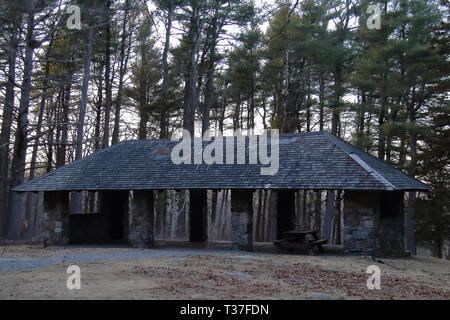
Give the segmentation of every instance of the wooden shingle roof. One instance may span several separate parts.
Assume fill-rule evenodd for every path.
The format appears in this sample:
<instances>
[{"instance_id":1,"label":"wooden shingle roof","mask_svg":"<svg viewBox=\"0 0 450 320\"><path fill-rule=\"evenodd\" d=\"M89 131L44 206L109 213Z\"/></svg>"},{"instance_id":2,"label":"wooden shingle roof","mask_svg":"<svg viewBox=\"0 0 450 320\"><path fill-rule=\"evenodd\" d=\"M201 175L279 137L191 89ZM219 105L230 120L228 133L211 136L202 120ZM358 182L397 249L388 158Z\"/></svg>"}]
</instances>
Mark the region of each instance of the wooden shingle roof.
<instances>
[{"instance_id":1,"label":"wooden shingle roof","mask_svg":"<svg viewBox=\"0 0 450 320\"><path fill-rule=\"evenodd\" d=\"M354 146L326 132L280 135L279 158L279 169L276 175L261 175L260 164L232 164L227 165L187 164L176 165L171 160L170 152L177 143L169 140L154 140L124 141L19 186L13 190L20 192L55 191L62 190L72 191L93 190L128 190L179 189L306 189L325 190L329 189L358 190L429 190L428 186L408 176L401 171ZM247 137L247 149L249 141Z\"/></svg>"}]
</instances>

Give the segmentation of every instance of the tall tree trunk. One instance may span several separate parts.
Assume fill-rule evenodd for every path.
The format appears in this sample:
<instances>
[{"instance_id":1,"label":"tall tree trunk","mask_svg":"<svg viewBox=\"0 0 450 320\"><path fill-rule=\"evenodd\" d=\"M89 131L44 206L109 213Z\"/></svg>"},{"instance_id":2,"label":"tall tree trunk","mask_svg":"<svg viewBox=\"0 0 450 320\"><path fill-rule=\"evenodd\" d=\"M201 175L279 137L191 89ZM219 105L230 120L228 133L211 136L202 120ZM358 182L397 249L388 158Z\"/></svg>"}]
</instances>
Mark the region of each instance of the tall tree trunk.
<instances>
[{"instance_id":1,"label":"tall tree trunk","mask_svg":"<svg viewBox=\"0 0 450 320\"><path fill-rule=\"evenodd\" d=\"M168 55L170 48L170 40L172 25L172 19L174 7L174 0L169 0L168 14L167 19L165 39L165 43L164 48L162 60L163 72L163 94L166 95L168 91L169 66L168 61Z\"/></svg>"},{"instance_id":2,"label":"tall tree trunk","mask_svg":"<svg viewBox=\"0 0 450 320\"><path fill-rule=\"evenodd\" d=\"M127 49L126 50L127 42L127 38L131 39L131 30L129 35L127 35L127 30L126 28L128 20L129 8L130 4L130 0L126 0L125 5L124 22L123 20L122 35L120 49L120 56L119 79L119 83L117 91L117 99L115 108L114 129L113 128L112 144L117 144L119 141L120 126L121 110L122 98L122 94L124 83L124 77L127 70L127 66L130 54L131 48L131 44L129 40Z\"/></svg>"},{"instance_id":3,"label":"tall tree trunk","mask_svg":"<svg viewBox=\"0 0 450 320\"><path fill-rule=\"evenodd\" d=\"M320 131L324 131L324 116L325 96L325 88L324 73L320 71L319 78L319 129Z\"/></svg>"},{"instance_id":4,"label":"tall tree trunk","mask_svg":"<svg viewBox=\"0 0 450 320\"><path fill-rule=\"evenodd\" d=\"M410 254L414 255L416 254L415 237L415 222L414 224L415 216L415 212L414 208L416 200L416 192L408 192L408 205L405 216L405 248Z\"/></svg>"},{"instance_id":5,"label":"tall tree trunk","mask_svg":"<svg viewBox=\"0 0 450 320\"><path fill-rule=\"evenodd\" d=\"M260 234L262 219L263 214L262 209L263 191L264 190L260 189L256 191L257 193L257 210L255 220L256 218L256 223L254 224L255 228L255 232L254 233L255 237L255 241L261 241L261 234Z\"/></svg>"},{"instance_id":6,"label":"tall tree trunk","mask_svg":"<svg viewBox=\"0 0 450 320\"><path fill-rule=\"evenodd\" d=\"M400 147L399 158L398 167L403 169L405 167L407 143L407 139L405 136L401 136L400 139Z\"/></svg>"},{"instance_id":7,"label":"tall tree trunk","mask_svg":"<svg viewBox=\"0 0 450 320\"><path fill-rule=\"evenodd\" d=\"M138 133L138 137L141 141L147 139L147 125L150 118L149 112L146 110L147 102L146 83L145 79L141 79L140 82L140 90L139 88L140 93L139 104L140 104L139 113L140 122L139 123Z\"/></svg>"},{"instance_id":8,"label":"tall tree trunk","mask_svg":"<svg viewBox=\"0 0 450 320\"><path fill-rule=\"evenodd\" d=\"M139 116L140 120L138 130L138 137L141 141L147 139L147 125L150 118L149 112L147 108L148 106L148 91L149 91L147 78L146 75L140 72L139 77ZM141 64L144 65L146 60L147 52L145 48L141 48L140 52Z\"/></svg>"},{"instance_id":9,"label":"tall tree trunk","mask_svg":"<svg viewBox=\"0 0 450 320\"><path fill-rule=\"evenodd\" d=\"M385 121L386 105L386 99L382 98L381 106L378 121L378 158L382 160L384 160L385 156L385 152L386 140L383 130L383 126Z\"/></svg>"},{"instance_id":10,"label":"tall tree trunk","mask_svg":"<svg viewBox=\"0 0 450 320\"><path fill-rule=\"evenodd\" d=\"M186 191L184 190L179 192L178 194L184 201L179 200L176 212L171 211L167 212L167 207L168 191L166 189L160 193L162 203L157 213L156 214L158 219L164 221L164 217L176 219L173 223L176 225L175 238L185 234L185 216L186 212L185 207ZM168 4L167 22L166 27L165 41L162 60L163 78L162 86L163 92L163 97L164 101L168 101L169 77L169 69L168 56L170 48L170 40L174 7L174 0L170 0ZM163 107L160 111L160 138L163 139L168 138L169 133L168 122L169 112ZM171 236L166 233L166 237Z\"/></svg>"},{"instance_id":11,"label":"tall tree trunk","mask_svg":"<svg viewBox=\"0 0 450 320\"><path fill-rule=\"evenodd\" d=\"M162 60L163 76L163 85L162 83L163 91L163 96L166 100L168 95L169 81L169 70L168 55L170 48L170 39L171 35L172 23L174 8L174 0L170 0L168 4L168 10L166 28L165 43L164 47ZM168 110L162 109L160 116L160 138L168 138Z\"/></svg>"},{"instance_id":12,"label":"tall tree trunk","mask_svg":"<svg viewBox=\"0 0 450 320\"><path fill-rule=\"evenodd\" d=\"M443 257L442 253L443 245L443 239L440 237L435 240L436 246L435 248L436 252L436 254L435 252L437 258L442 259Z\"/></svg>"},{"instance_id":13,"label":"tall tree trunk","mask_svg":"<svg viewBox=\"0 0 450 320\"><path fill-rule=\"evenodd\" d=\"M263 190L262 189L263 194L262 211L263 218L263 222L261 226L261 238L263 242L265 242L269 240L269 230L270 224L269 217L269 213L267 209L268 208L267 203L268 203L270 199L270 195L269 191Z\"/></svg>"},{"instance_id":14,"label":"tall tree trunk","mask_svg":"<svg viewBox=\"0 0 450 320\"><path fill-rule=\"evenodd\" d=\"M62 110L61 125L60 123L61 133L61 138L58 150L57 152L56 167L57 168L64 166L66 162L66 156L68 140L68 131L69 125L68 127L69 117L69 109L72 81L72 73L68 82L63 86L63 90L61 96Z\"/></svg>"},{"instance_id":15,"label":"tall tree trunk","mask_svg":"<svg viewBox=\"0 0 450 320\"><path fill-rule=\"evenodd\" d=\"M105 148L109 146L110 132L110 119L112 100L112 91L111 68L111 11L110 13L111 1L107 0L107 7L106 35L105 54L105 95L105 106L104 131L102 144L102 148Z\"/></svg>"},{"instance_id":16,"label":"tall tree trunk","mask_svg":"<svg viewBox=\"0 0 450 320\"><path fill-rule=\"evenodd\" d=\"M77 129L76 148L75 160L80 160L83 156L83 147L84 129L85 117L87 108L88 96L88 90L90 78L90 72L93 44L94 29L90 26L88 33L88 49L85 58L85 62L83 79L82 92L81 105L80 109ZM77 192L73 192L71 199L70 209L72 213L82 213L82 197L81 193Z\"/></svg>"},{"instance_id":17,"label":"tall tree trunk","mask_svg":"<svg viewBox=\"0 0 450 320\"><path fill-rule=\"evenodd\" d=\"M54 133L54 126L49 126L47 136L47 166L46 171L47 173L51 172L53 165L53 155ZM50 110L47 111L46 119L49 124L54 118L56 103L52 102L50 106Z\"/></svg>"},{"instance_id":18,"label":"tall tree trunk","mask_svg":"<svg viewBox=\"0 0 450 320\"><path fill-rule=\"evenodd\" d=\"M255 127L255 96L256 92L255 83L255 76L254 72L252 72L251 79L251 83L250 102L250 107L249 114L250 120L248 125L248 129L252 129L252 131Z\"/></svg>"},{"instance_id":19,"label":"tall tree trunk","mask_svg":"<svg viewBox=\"0 0 450 320\"><path fill-rule=\"evenodd\" d=\"M94 150L97 151L100 149L101 121L101 116L103 105L103 79L104 63L103 58L100 64L100 68L98 80L98 89L97 93L98 97L96 111L96 119L94 131Z\"/></svg>"},{"instance_id":20,"label":"tall tree trunk","mask_svg":"<svg viewBox=\"0 0 450 320\"><path fill-rule=\"evenodd\" d=\"M319 231L319 234L321 232L322 216L322 199L321 201L322 196L322 192L321 190L317 190L316 192L315 190L315 226L314 228Z\"/></svg>"},{"instance_id":21,"label":"tall tree trunk","mask_svg":"<svg viewBox=\"0 0 450 320\"><path fill-rule=\"evenodd\" d=\"M81 104L80 108L78 124L77 129L76 152L75 159L77 160L82 158L84 130L85 117L86 113L88 96L88 90L90 78L90 70L92 54L94 29L90 26L88 33L88 48L85 58L85 62L83 79L82 92Z\"/></svg>"},{"instance_id":22,"label":"tall tree trunk","mask_svg":"<svg viewBox=\"0 0 450 320\"><path fill-rule=\"evenodd\" d=\"M201 35L200 16L198 0L193 0L191 4L192 6L192 12L189 33L189 41L191 46L188 76L185 88L184 106L183 123L183 128L189 131L193 137L194 131L195 114L198 101L198 92L196 85L198 77L198 63L197 59L200 43Z\"/></svg>"},{"instance_id":23,"label":"tall tree trunk","mask_svg":"<svg viewBox=\"0 0 450 320\"><path fill-rule=\"evenodd\" d=\"M39 110L37 127L36 128L36 137L33 148L30 166L29 180L33 179L35 174L37 154L38 152L38 147L40 139L43 118L47 100L47 95L49 80L50 61L49 61L52 45L51 41L46 51L45 60L46 61L45 68L45 74L43 84L43 89L41 101Z\"/></svg>"},{"instance_id":24,"label":"tall tree trunk","mask_svg":"<svg viewBox=\"0 0 450 320\"><path fill-rule=\"evenodd\" d=\"M342 241L341 236L341 219L342 213L341 208L342 194L343 194L342 190L337 190L336 194L335 209L335 213L333 222L334 228L334 244L340 245Z\"/></svg>"},{"instance_id":25,"label":"tall tree trunk","mask_svg":"<svg viewBox=\"0 0 450 320\"><path fill-rule=\"evenodd\" d=\"M332 233L333 219L335 211L335 191L333 190L327 190L326 203L326 210L324 216L322 230L322 238L328 239L328 243L332 244Z\"/></svg>"},{"instance_id":26,"label":"tall tree trunk","mask_svg":"<svg viewBox=\"0 0 450 320\"><path fill-rule=\"evenodd\" d=\"M311 132L311 104L310 95L308 94L307 102L306 107L306 132Z\"/></svg>"},{"instance_id":27,"label":"tall tree trunk","mask_svg":"<svg viewBox=\"0 0 450 320\"><path fill-rule=\"evenodd\" d=\"M24 68L23 78L18 117L18 122L16 131L11 173L12 173L12 187L18 186L24 182L25 174L26 153L28 142L27 132L28 128L28 116L30 104L30 97L32 76L33 64L33 56L36 45L34 38L34 25L35 21L34 14L34 0L27 0L27 29ZM21 236L21 227L24 195L15 192L11 192L11 202L8 238L13 239L19 239Z\"/></svg>"},{"instance_id":28,"label":"tall tree trunk","mask_svg":"<svg viewBox=\"0 0 450 320\"><path fill-rule=\"evenodd\" d=\"M10 145L11 130L13 118L14 100L14 87L16 71L17 45L17 36L13 27L11 29L10 45L8 49L8 80L6 84L6 90L4 100L3 116L0 137L0 237L7 235L7 227L9 224L7 212L8 210L8 175L9 164L8 164Z\"/></svg>"},{"instance_id":29,"label":"tall tree trunk","mask_svg":"<svg viewBox=\"0 0 450 320\"><path fill-rule=\"evenodd\" d=\"M302 190L301 195L302 195L301 199L303 216L303 224L302 229L306 229L306 230L310 229L310 213L307 206L307 197L308 191L306 190Z\"/></svg>"},{"instance_id":30,"label":"tall tree trunk","mask_svg":"<svg viewBox=\"0 0 450 320\"><path fill-rule=\"evenodd\" d=\"M33 179L35 175L36 167L37 156L41 133L42 127L43 118L47 100L47 94L49 81L49 76L50 62L49 60L52 47L52 40L47 49L45 57L45 74L43 82L43 89L41 101L38 115L38 119L36 127L36 138L34 142L31 159L30 165L29 180ZM24 237L27 239L31 238L34 234L34 228L36 225L36 212L33 208L32 202L36 200L36 193L27 193L26 198L25 216L27 223L27 228L25 231Z\"/></svg>"},{"instance_id":31,"label":"tall tree trunk","mask_svg":"<svg viewBox=\"0 0 450 320\"><path fill-rule=\"evenodd\" d=\"M406 250L414 255L416 254L415 237L414 233L415 233L414 219L415 212L414 208L416 197L416 192L409 192L408 203L408 208L405 217L405 242ZM417 132L410 132L409 149L409 153L411 160L408 174L412 177L415 177L417 164ZM408 120L412 125L416 124L415 110L413 101L407 105L408 113Z\"/></svg>"},{"instance_id":32,"label":"tall tree trunk","mask_svg":"<svg viewBox=\"0 0 450 320\"><path fill-rule=\"evenodd\" d=\"M358 121L357 127L358 133L362 134L364 133L365 123L365 109L367 100L365 91L364 93L363 91L361 94L361 103L359 108Z\"/></svg>"},{"instance_id":33,"label":"tall tree trunk","mask_svg":"<svg viewBox=\"0 0 450 320\"><path fill-rule=\"evenodd\" d=\"M214 61L210 61L207 73L207 79L205 89L205 101L203 106L202 133L209 129L210 125L210 112L212 104L213 98L213 77L215 68L214 67L215 64Z\"/></svg>"},{"instance_id":34,"label":"tall tree trunk","mask_svg":"<svg viewBox=\"0 0 450 320\"><path fill-rule=\"evenodd\" d=\"M334 99L334 105L332 111L332 129L331 131L333 135L340 136L339 127L340 115L339 117L340 112L339 109L340 107L342 79L342 74L341 69L340 67L336 67L334 74L335 78Z\"/></svg>"},{"instance_id":35,"label":"tall tree trunk","mask_svg":"<svg viewBox=\"0 0 450 320\"><path fill-rule=\"evenodd\" d=\"M234 115L233 120L233 130L236 131L239 127L240 129L240 108L241 104L240 97L237 103L236 103Z\"/></svg>"}]
</instances>

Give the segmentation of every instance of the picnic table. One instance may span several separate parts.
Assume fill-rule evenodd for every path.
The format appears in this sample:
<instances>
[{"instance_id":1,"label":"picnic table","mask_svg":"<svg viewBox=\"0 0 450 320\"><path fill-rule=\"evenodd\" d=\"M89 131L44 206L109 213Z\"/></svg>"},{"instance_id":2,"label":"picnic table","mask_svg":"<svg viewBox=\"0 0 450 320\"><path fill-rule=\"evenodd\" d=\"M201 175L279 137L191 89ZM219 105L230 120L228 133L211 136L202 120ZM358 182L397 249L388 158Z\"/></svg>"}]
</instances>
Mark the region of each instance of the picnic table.
<instances>
[{"instance_id":1,"label":"picnic table","mask_svg":"<svg viewBox=\"0 0 450 320\"><path fill-rule=\"evenodd\" d=\"M327 243L327 239L320 239L318 230L292 230L290 231L286 231L282 233L282 239L274 241L275 245L282 248L286 248L292 251L295 249L306 250L309 254L313 254L313 250L316 246L321 254L323 251L322 245Z\"/></svg>"}]
</instances>

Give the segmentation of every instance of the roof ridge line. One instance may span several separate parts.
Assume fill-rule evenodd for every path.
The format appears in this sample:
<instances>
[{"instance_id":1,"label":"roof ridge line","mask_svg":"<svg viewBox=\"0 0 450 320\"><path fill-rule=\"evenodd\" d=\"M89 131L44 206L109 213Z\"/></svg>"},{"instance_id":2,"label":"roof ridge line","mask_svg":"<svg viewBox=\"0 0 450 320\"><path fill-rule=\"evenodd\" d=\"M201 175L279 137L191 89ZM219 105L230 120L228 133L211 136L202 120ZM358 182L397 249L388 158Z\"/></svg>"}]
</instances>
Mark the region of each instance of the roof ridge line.
<instances>
[{"instance_id":1,"label":"roof ridge line","mask_svg":"<svg viewBox=\"0 0 450 320\"><path fill-rule=\"evenodd\" d=\"M29 183L38 181L46 177L48 177L52 175L62 168L70 167L71 166L78 162L91 157L99 153L101 153L111 148L128 141L121 141L118 143L110 146L106 148L102 149L87 156L76 160L68 164L51 171L41 176L28 181L21 184L11 189L13 191L15 191L20 187L29 184ZM17 192L21 192L19 191L17 191Z\"/></svg>"},{"instance_id":2,"label":"roof ridge line","mask_svg":"<svg viewBox=\"0 0 450 320\"><path fill-rule=\"evenodd\" d=\"M361 167L366 171L373 176L379 181L388 187L388 190L395 190L396 188L393 184L388 181L383 175L378 172L372 167L358 156L357 154L353 152L349 152L342 147L337 143L338 138L328 132L323 132L327 139L333 143L347 155Z\"/></svg>"},{"instance_id":3,"label":"roof ridge line","mask_svg":"<svg viewBox=\"0 0 450 320\"><path fill-rule=\"evenodd\" d=\"M369 165L356 154L352 152L351 153L347 153L350 157L368 172L377 178L377 179L388 187L388 190L396 190L395 186L390 183L386 178Z\"/></svg>"},{"instance_id":4,"label":"roof ridge line","mask_svg":"<svg viewBox=\"0 0 450 320\"><path fill-rule=\"evenodd\" d=\"M284 136L288 136L309 135L319 135L327 132L323 131L314 131L312 132L299 132L297 133L293 132L285 133L279 132L280 137ZM120 142L120 143L127 142L137 142L142 141L155 142L159 141L176 142L176 141L171 138L155 138L153 139L129 140L125 140ZM264 133L260 133L262 134L255 134L247 135L249 134L241 135L226 135L212 136L209 138L218 138L237 137L242 136L246 137L253 136L259 136L257 137L264 135ZM203 139L203 136L195 136L191 138ZM184 137L177 137L179 138L175 138L178 140L182 139Z\"/></svg>"}]
</instances>

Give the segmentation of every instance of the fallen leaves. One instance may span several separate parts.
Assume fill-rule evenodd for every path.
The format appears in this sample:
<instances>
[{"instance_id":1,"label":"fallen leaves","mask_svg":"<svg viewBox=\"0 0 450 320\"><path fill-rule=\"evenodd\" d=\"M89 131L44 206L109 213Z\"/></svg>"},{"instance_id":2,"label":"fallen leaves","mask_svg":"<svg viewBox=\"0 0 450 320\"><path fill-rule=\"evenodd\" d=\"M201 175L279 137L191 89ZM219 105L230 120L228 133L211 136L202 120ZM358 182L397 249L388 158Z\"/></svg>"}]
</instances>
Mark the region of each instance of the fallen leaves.
<instances>
[{"instance_id":1,"label":"fallen leaves","mask_svg":"<svg viewBox=\"0 0 450 320\"><path fill-rule=\"evenodd\" d=\"M382 290L367 290L366 283L368 275L361 271L360 266L353 266L358 271L340 270L336 268L322 267L310 262L291 262L287 260L282 263L275 263L270 259L240 259L231 257L192 255L175 261L171 261L163 266L139 266L131 270L135 274L151 278L152 282L156 282L160 284L157 288L158 294L174 298L189 298L195 294L196 297L223 299L232 299L248 297L252 298L283 299L296 299L303 298L310 292L322 292L338 297L358 299L450 299L450 292L446 289L437 289L430 286L421 278L413 279L401 278L386 274L382 275Z\"/></svg>"}]
</instances>

